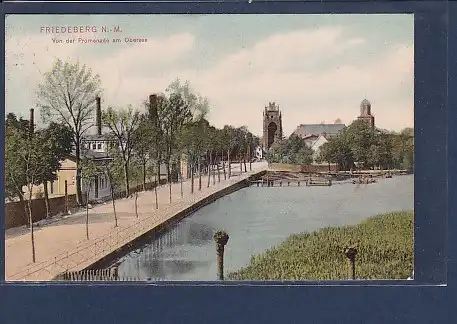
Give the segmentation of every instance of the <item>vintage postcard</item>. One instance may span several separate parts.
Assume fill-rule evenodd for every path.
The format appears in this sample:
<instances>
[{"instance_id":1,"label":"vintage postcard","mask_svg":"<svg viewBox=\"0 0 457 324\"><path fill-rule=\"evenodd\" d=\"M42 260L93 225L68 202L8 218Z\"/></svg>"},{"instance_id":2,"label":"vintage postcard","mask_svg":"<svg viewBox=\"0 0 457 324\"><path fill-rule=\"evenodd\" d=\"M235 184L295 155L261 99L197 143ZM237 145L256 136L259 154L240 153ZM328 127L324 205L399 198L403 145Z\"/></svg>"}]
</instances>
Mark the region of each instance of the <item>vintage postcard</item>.
<instances>
[{"instance_id":1,"label":"vintage postcard","mask_svg":"<svg viewBox=\"0 0 457 324\"><path fill-rule=\"evenodd\" d=\"M413 219L414 195L414 15L163 15L10 15L6 16L5 203L5 276L7 281L127 281L340 280L413 279Z\"/></svg>"}]
</instances>

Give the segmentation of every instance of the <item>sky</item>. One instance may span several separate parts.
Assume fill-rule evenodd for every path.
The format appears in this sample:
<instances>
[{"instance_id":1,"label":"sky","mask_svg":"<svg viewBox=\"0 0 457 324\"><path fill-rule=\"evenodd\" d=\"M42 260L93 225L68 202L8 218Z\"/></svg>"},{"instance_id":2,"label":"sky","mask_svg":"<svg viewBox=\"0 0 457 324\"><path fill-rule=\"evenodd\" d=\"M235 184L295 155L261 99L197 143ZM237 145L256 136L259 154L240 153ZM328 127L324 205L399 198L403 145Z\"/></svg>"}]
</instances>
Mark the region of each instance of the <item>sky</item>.
<instances>
[{"instance_id":1,"label":"sky","mask_svg":"<svg viewBox=\"0 0 457 324\"><path fill-rule=\"evenodd\" d=\"M27 119L29 109L37 107L36 89L43 79L43 73L50 71L56 59L84 64L101 77L103 91L102 107L122 107L132 105L140 110L150 94L163 92L170 83L178 78L182 81L188 80L195 91L208 98L210 103L209 121L219 128L227 124L247 127L256 135L262 136L262 113L269 102L277 102L282 112L284 135L288 136L301 124L335 123L336 118L349 125L359 114L361 101L366 97L371 103L377 127L396 131L413 126L414 100L414 15L349 15L33 15L7 15L6 20L5 53L6 67L6 113L12 112ZM57 26L74 27L96 26L98 32L70 33L57 33L49 28ZM85 39L108 39L109 43L84 43ZM126 38L143 39L147 42L125 42ZM75 43L66 43L67 39L75 39ZM108 32L102 32L102 26L107 26ZM60 39L63 43L54 43L53 39ZM114 43L112 39L120 39L121 43ZM115 32L115 25L121 30Z\"/></svg>"}]
</instances>

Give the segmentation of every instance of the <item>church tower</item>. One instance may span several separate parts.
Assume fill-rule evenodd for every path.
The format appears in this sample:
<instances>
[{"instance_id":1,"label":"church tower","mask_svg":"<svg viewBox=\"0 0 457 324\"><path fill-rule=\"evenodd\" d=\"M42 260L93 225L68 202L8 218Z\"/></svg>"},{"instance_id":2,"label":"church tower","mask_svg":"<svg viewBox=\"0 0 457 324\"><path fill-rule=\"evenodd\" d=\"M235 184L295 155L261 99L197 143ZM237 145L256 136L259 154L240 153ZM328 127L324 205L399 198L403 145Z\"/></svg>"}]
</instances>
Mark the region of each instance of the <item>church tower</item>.
<instances>
[{"instance_id":1,"label":"church tower","mask_svg":"<svg viewBox=\"0 0 457 324\"><path fill-rule=\"evenodd\" d=\"M279 109L279 105L276 105L275 102L270 102L268 106L266 106L263 115L263 148L266 152L274 142L281 139L283 134L282 131L282 118L281 113Z\"/></svg>"},{"instance_id":2,"label":"church tower","mask_svg":"<svg viewBox=\"0 0 457 324\"><path fill-rule=\"evenodd\" d=\"M373 115L371 113L371 103L366 99L365 99L361 102L360 107L360 116L356 118L358 118L358 120L363 120L367 122L370 126L370 127L374 129L375 127L375 119Z\"/></svg>"}]
</instances>

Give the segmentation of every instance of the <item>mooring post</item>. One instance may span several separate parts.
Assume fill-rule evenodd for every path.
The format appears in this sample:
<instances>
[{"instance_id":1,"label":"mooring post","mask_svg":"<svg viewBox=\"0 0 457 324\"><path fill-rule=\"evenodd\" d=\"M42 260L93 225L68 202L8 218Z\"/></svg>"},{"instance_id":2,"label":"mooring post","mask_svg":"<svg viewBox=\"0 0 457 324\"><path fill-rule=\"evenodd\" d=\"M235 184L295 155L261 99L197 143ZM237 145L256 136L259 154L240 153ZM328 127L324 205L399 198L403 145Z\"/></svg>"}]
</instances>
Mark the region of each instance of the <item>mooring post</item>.
<instances>
[{"instance_id":1,"label":"mooring post","mask_svg":"<svg viewBox=\"0 0 457 324\"><path fill-rule=\"evenodd\" d=\"M224 250L225 246L227 243L229 239L229 235L224 231L218 231L214 234L213 238L216 243L217 260L218 264L218 276L219 280L224 280L223 262Z\"/></svg>"},{"instance_id":2,"label":"mooring post","mask_svg":"<svg viewBox=\"0 0 457 324\"><path fill-rule=\"evenodd\" d=\"M355 274L355 262L357 253L357 249L354 247L348 247L350 248L346 248L344 252L346 256L349 260L350 261L351 269L352 280L355 280L356 275Z\"/></svg>"}]
</instances>

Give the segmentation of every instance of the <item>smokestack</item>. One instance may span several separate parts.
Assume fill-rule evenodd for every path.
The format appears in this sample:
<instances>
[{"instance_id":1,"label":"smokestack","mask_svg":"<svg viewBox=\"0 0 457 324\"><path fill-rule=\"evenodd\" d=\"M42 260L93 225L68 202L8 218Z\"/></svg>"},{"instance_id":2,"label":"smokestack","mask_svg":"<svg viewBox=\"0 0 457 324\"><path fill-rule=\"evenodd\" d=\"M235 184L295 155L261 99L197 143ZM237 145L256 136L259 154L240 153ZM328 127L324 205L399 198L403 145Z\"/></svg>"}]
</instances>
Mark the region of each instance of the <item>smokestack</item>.
<instances>
[{"instance_id":1,"label":"smokestack","mask_svg":"<svg viewBox=\"0 0 457 324\"><path fill-rule=\"evenodd\" d=\"M34 110L32 107L30 110L29 128L29 134L31 138L34 132Z\"/></svg>"},{"instance_id":2,"label":"smokestack","mask_svg":"<svg viewBox=\"0 0 457 324\"><path fill-rule=\"evenodd\" d=\"M101 136L102 134L102 129L101 114L102 116L101 109L101 98L97 96L96 99L96 119L97 135Z\"/></svg>"},{"instance_id":3,"label":"smokestack","mask_svg":"<svg viewBox=\"0 0 457 324\"><path fill-rule=\"evenodd\" d=\"M155 94L151 94L149 97L149 115L152 120L156 122L157 122L158 118L157 107L157 95Z\"/></svg>"}]
</instances>

